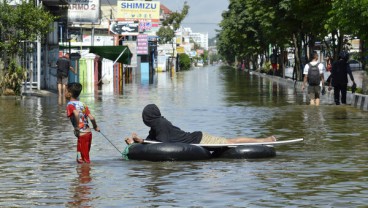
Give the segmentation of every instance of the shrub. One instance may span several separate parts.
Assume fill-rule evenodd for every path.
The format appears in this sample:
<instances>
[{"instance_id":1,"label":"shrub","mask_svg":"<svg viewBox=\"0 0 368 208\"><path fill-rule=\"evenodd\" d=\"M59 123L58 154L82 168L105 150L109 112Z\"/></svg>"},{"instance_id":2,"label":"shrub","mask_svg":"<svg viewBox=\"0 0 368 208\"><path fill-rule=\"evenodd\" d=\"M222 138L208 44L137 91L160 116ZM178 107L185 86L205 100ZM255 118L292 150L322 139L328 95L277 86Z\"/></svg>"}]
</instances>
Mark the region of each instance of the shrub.
<instances>
[{"instance_id":1,"label":"shrub","mask_svg":"<svg viewBox=\"0 0 368 208\"><path fill-rule=\"evenodd\" d=\"M179 65L181 70L189 70L191 66L191 61L188 55L186 54L180 54L179 57Z\"/></svg>"},{"instance_id":2,"label":"shrub","mask_svg":"<svg viewBox=\"0 0 368 208\"><path fill-rule=\"evenodd\" d=\"M0 76L0 94L9 95L20 95L21 93L21 89L23 81L25 80L27 76L27 72L23 68L16 64L15 60L11 61L8 67Z\"/></svg>"}]
</instances>

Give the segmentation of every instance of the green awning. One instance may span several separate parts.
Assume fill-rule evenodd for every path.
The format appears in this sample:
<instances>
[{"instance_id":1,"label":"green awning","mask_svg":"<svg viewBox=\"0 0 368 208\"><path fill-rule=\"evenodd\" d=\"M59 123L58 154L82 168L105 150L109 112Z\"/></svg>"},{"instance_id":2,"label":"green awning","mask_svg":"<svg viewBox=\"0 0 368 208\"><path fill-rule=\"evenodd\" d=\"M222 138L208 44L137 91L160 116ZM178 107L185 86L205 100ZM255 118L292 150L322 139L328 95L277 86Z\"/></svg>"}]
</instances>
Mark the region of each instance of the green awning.
<instances>
[{"instance_id":1,"label":"green awning","mask_svg":"<svg viewBox=\"0 0 368 208\"><path fill-rule=\"evenodd\" d=\"M130 51L128 46L91 46L89 50L90 53L93 53L101 57L117 62L124 64L130 64L132 55L131 51Z\"/></svg>"}]
</instances>

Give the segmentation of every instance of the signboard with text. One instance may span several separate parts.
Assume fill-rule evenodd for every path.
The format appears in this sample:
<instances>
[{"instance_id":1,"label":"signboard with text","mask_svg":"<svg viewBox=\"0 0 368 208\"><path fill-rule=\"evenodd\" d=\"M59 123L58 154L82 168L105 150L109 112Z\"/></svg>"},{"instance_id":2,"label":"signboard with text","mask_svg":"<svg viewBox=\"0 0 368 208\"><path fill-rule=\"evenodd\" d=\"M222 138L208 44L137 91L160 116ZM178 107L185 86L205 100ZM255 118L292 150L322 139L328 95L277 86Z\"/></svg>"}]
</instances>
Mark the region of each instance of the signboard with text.
<instances>
[{"instance_id":1,"label":"signboard with text","mask_svg":"<svg viewBox=\"0 0 368 208\"><path fill-rule=\"evenodd\" d=\"M68 22L72 23L81 24L79 23L88 24L99 24L100 22L100 0L68 0Z\"/></svg>"},{"instance_id":2,"label":"signboard with text","mask_svg":"<svg viewBox=\"0 0 368 208\"><path fill-rule=\"evenodd\" d=\"M144 34L139 34L137 37L137 54L142 55L147 55L148 53L148 35Z\"/></svg>"},{"instance_id":3,"label":"signboard with text","mask_svg":"<svg viewBox=\"0 0 368 208\"><path fill-rule=\"evenodd\" d=\"M160 18L160 2L158 1L117 1L117 19L130 20L138 20L145 19L150 20L154 19L159 20Z\"/></svg>"}]
</instances>

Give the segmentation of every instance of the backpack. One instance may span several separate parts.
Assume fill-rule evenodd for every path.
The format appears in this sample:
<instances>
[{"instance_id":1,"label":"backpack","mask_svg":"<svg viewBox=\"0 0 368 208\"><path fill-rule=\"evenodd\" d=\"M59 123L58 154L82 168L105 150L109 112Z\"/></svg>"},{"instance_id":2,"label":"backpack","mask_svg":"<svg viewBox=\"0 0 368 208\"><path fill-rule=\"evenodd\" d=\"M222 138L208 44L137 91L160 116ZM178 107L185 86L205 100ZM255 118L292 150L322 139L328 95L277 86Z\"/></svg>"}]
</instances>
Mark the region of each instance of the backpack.
<instances>
[{"instance_id":1,"label":"backpack","mask_svg":"<svg viewBox=\"0 0 368 208\"><path fill-rule=\"evenodd\" d=\"M316 86L320 85L321 79L319 70L318 66L320 63L315 64L317 65L313 65L309 63L308 62L309 68L308 73L307 77L308 75L308 84L312 86Z\"/></svg>"}]
</instances>

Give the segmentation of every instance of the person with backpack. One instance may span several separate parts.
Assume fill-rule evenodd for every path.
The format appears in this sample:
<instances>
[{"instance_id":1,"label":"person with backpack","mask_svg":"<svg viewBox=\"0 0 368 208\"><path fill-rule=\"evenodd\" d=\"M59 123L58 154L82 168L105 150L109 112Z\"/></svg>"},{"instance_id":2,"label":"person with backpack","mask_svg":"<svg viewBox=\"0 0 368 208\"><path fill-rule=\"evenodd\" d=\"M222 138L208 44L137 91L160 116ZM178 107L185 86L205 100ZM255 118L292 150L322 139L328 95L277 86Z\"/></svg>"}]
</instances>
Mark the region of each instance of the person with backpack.
<instances>
[{"instance_id":1,"label":"person with backpack","mask_svg":"<svg viewBox=\"0 0 368 208\"><path fill-rule=\"evenodd\" d=\"M353 83L353 84L352 88L356 87L356 84L349 65L347 62L349 58L349 54L345 51L341 51L339 55L339 60L333 63L332 68L331 74L330 76L331 78L328 83L329 83L329 90L331 90L333 85L334 91L334 100L336 104L336 105L340 105L340 92L341 94L341 102L342 104L346 104L347 87L348 81L347 74L350 78Z\"/></svg>"},{"instance_id":2,"label":"person with backpack","mask_svg":"<svg viewBox=\"0 0 368 208\"><path fill-rule=\"evenodd\" d=\"M312 55L312 61L305 65L303 72L304 76L302 87L303 92L308 81L308 96L311 105L316 105L317 107L320 103L320 99L321 87L320 85L322 81L322 89L324 89L324 79L323 72L325 67L322 63L318 62L318 54L315 50Z\"/></svg>"}]
</instances>

